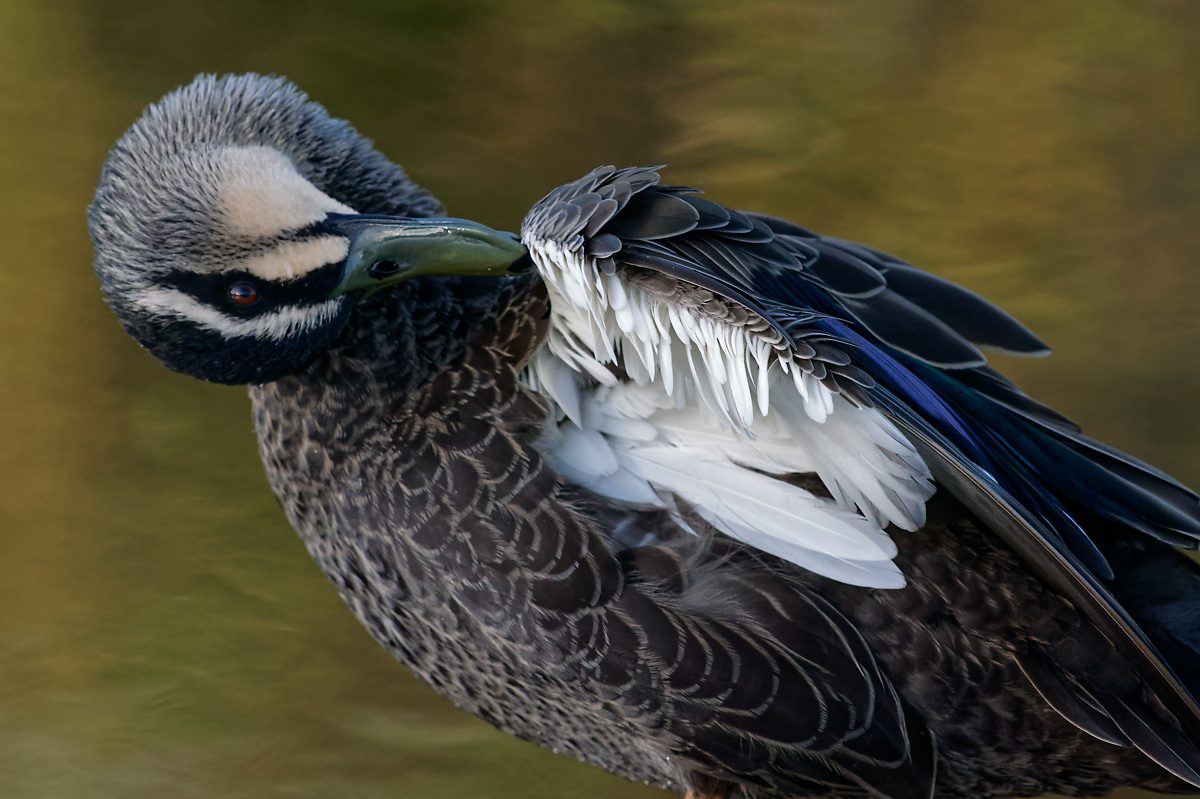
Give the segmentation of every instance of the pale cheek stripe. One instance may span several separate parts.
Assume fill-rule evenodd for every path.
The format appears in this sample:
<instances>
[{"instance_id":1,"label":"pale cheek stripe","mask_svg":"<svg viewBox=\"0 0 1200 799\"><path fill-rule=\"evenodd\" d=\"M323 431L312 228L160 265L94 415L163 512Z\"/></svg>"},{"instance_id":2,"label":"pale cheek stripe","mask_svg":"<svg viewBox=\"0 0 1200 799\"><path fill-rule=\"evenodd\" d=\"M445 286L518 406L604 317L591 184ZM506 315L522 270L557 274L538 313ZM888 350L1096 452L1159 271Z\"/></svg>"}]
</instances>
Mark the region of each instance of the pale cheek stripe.
<instances>
[{"instance_id":1,"label":"pale cheek stripe","mask_svg":"<svg viewBox=\"0 0 1200 799\"><path fill-rule=\"evenodd\" d=\"M298 278L326 265L340 262L347 257L349 250L349 240L339 236L326 236L321 238L283 242L265 252L226 265L227 271L243 270L267 281L284 281Z\"/></svg>"},{"instance_id":2,"label":"pale cheek stripe","mask_svg":"<svg viewBox=\"0 0 1200 799\"><path fill-rule=\"evenodd\" d=\"M251 318L243 319L231 317L183 292L175 289L157 287L141 291L135 300L140 306L157 314L171 316L191 322L197 326L218 332L227 337L251 337L278 341L320 326L337 316L344 298L335 298L318 304L305 306L288 306Z\"/></svg>"}]
</instances>

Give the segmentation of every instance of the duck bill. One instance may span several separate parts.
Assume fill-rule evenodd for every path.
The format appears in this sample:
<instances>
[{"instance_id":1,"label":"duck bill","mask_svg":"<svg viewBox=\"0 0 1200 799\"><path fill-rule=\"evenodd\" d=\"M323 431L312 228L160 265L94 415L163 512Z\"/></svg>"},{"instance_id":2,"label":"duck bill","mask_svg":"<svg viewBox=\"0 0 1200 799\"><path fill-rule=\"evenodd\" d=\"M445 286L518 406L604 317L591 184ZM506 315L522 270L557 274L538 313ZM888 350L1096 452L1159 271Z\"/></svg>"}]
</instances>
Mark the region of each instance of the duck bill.
<instances>
[{"instance_id":1,"label":"duck bill","mask_svg":"<svg viewBox=\"0 0 1200 799\"><path fill-rule=\"evenodd\" d=\"M502 232L469 220L450 218L410 218L364 215L330 215L324 225L349 238L350 243L341 281L333 295L361 292L368 294L400 281L423 275L503 276L523 271L518 265L526 259L527 251L514 234Z\"/></svg>"}]
</instances>

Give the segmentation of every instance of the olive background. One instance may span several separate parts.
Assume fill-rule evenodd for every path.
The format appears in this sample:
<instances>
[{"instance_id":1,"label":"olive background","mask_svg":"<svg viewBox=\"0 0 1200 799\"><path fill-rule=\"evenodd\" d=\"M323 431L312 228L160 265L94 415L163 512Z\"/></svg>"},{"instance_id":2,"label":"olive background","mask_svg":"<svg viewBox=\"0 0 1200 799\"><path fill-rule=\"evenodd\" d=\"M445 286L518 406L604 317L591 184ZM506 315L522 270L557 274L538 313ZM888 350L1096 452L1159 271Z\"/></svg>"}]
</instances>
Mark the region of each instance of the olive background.
<instances>
[{"instance_id":1,"label":"olive background","mask_svg":"<svg viewBox=\"0 0 1200 799\"><path fill-rule=\"evenodd\" d=\"M337 115L348 118L458 214L510 229L543 193L599 164L669 163L667 180L703 187L712 200L790 218L823 232L872 243L980 292L1017 314L1057 349L1050 361L996 359L1025 389L1081 421L1091 433L1200 485L1200 273L1200 4L1180 1L906 2L493 2L43 2L2 0L0 9L0 797L414 797L647 799L662 795L505 736L449 706L377 648L342 605L283 520L260 471L244 392L169 374L128 339L100 300L83 216L106 151L146 104L200 71L263 71L288 75Z\"/></svg>"}]
</instances>

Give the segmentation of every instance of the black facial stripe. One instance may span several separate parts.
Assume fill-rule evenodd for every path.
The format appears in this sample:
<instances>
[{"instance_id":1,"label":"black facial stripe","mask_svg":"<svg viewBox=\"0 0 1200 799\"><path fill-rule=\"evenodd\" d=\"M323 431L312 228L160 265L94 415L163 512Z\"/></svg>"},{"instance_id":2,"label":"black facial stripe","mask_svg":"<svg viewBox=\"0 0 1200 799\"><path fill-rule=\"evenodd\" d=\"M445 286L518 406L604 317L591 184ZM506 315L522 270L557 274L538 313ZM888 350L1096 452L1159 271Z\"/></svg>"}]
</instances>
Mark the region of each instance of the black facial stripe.
<instances>
[{"instance_id":1,"label":"black facial stripe","mask_svg":"<svg viewBox=\"0 0 1200 799\"><path fill-rule=\"evenodd\" d=\"M250 252L256 252L268 250L283 243L300 242L306 242L330 236L341 235L329 227L324 220L319 220L301 227L283 231L273 235L248 239L238 243L239 250Z\"/></svg>"},{"instance_id":2,"label":"black facial stripe","mask_svg":"<svg viewBox=\"0 0 1200 799\"><path fill-rule=\"evenodd\" d=\"M342 278L343 262L336 262L314 269L297 279L286 281L265 280L246 271L239 270L217 273L199 273L176 269L163 280L164 285L185 292L200 301L235 316L250 317L283 306L313 305L327 300ZM230 302L228 296L229 286L240 281L248 282L258 289L260 298L255 304L245 307Z\"/></svg>"},{"instance_id":3,"label":"black facial stripe","mask_svg":"<svg viewBox=\"0 0 1200 799\"><path fill-rule=\"evenodd\" d=\"M338 234L326 225L324 220L319 220L302 227L286 231L279 234L278 241L285 242L295 241L300 242Z\"/></svg>"}]
</instances>

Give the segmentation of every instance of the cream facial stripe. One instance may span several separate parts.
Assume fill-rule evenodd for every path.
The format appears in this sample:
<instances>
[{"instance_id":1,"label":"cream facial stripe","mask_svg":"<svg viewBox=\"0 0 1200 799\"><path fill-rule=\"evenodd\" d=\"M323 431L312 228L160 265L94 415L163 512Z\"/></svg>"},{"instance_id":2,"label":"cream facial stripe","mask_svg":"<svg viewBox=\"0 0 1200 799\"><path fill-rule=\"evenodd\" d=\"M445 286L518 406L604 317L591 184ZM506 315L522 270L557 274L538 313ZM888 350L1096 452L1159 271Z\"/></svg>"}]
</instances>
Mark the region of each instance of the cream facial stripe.
<instances>
[{"instance_id":1,"label":"cream facial stripe","mask_svg":"<svg viewBox=\"0 0 1200 799\"><path fill-rule=\"evenodd\" d=\"M231 261L226 266L231 271L243 270L262 279L270 281L286 281L301 277L325 265L342 261L348 255L349 241L345 238L333 235L298 241L283 241L267 250L239 261Z\"/></svg>"},{"instance_id":2,"label":"cream facial stripe","mask_svg":"<svg viewBox=\"0 0 1200 799\"><path fill-rule=\"evenodd\" d=\"M302 176L287 157L274 148L262 146L229 146L221 149L217 157L219 175L218 202L228 228L233 233L252 238L267 238L276 236L282 232L302 228L320 220L330 213L353 214L354 210L322 192Z\"/></svg>"},{"instance_id":3,"label":"cream facial stripe","mask_svg":"<svg viewBox=\"0 0 1200 799\"><path fill-rule=\"evenodd\" d=\"M335 298L315 305L287 306L249 318L237 318L226 314L177 289L160 287L151 287L140 292L140 305L153 312L187 320L201 327L216 331L227 337L251 337L282 340L290 336L322 325L337 315L344 298Z\"/></svg>"}]
</instances>

